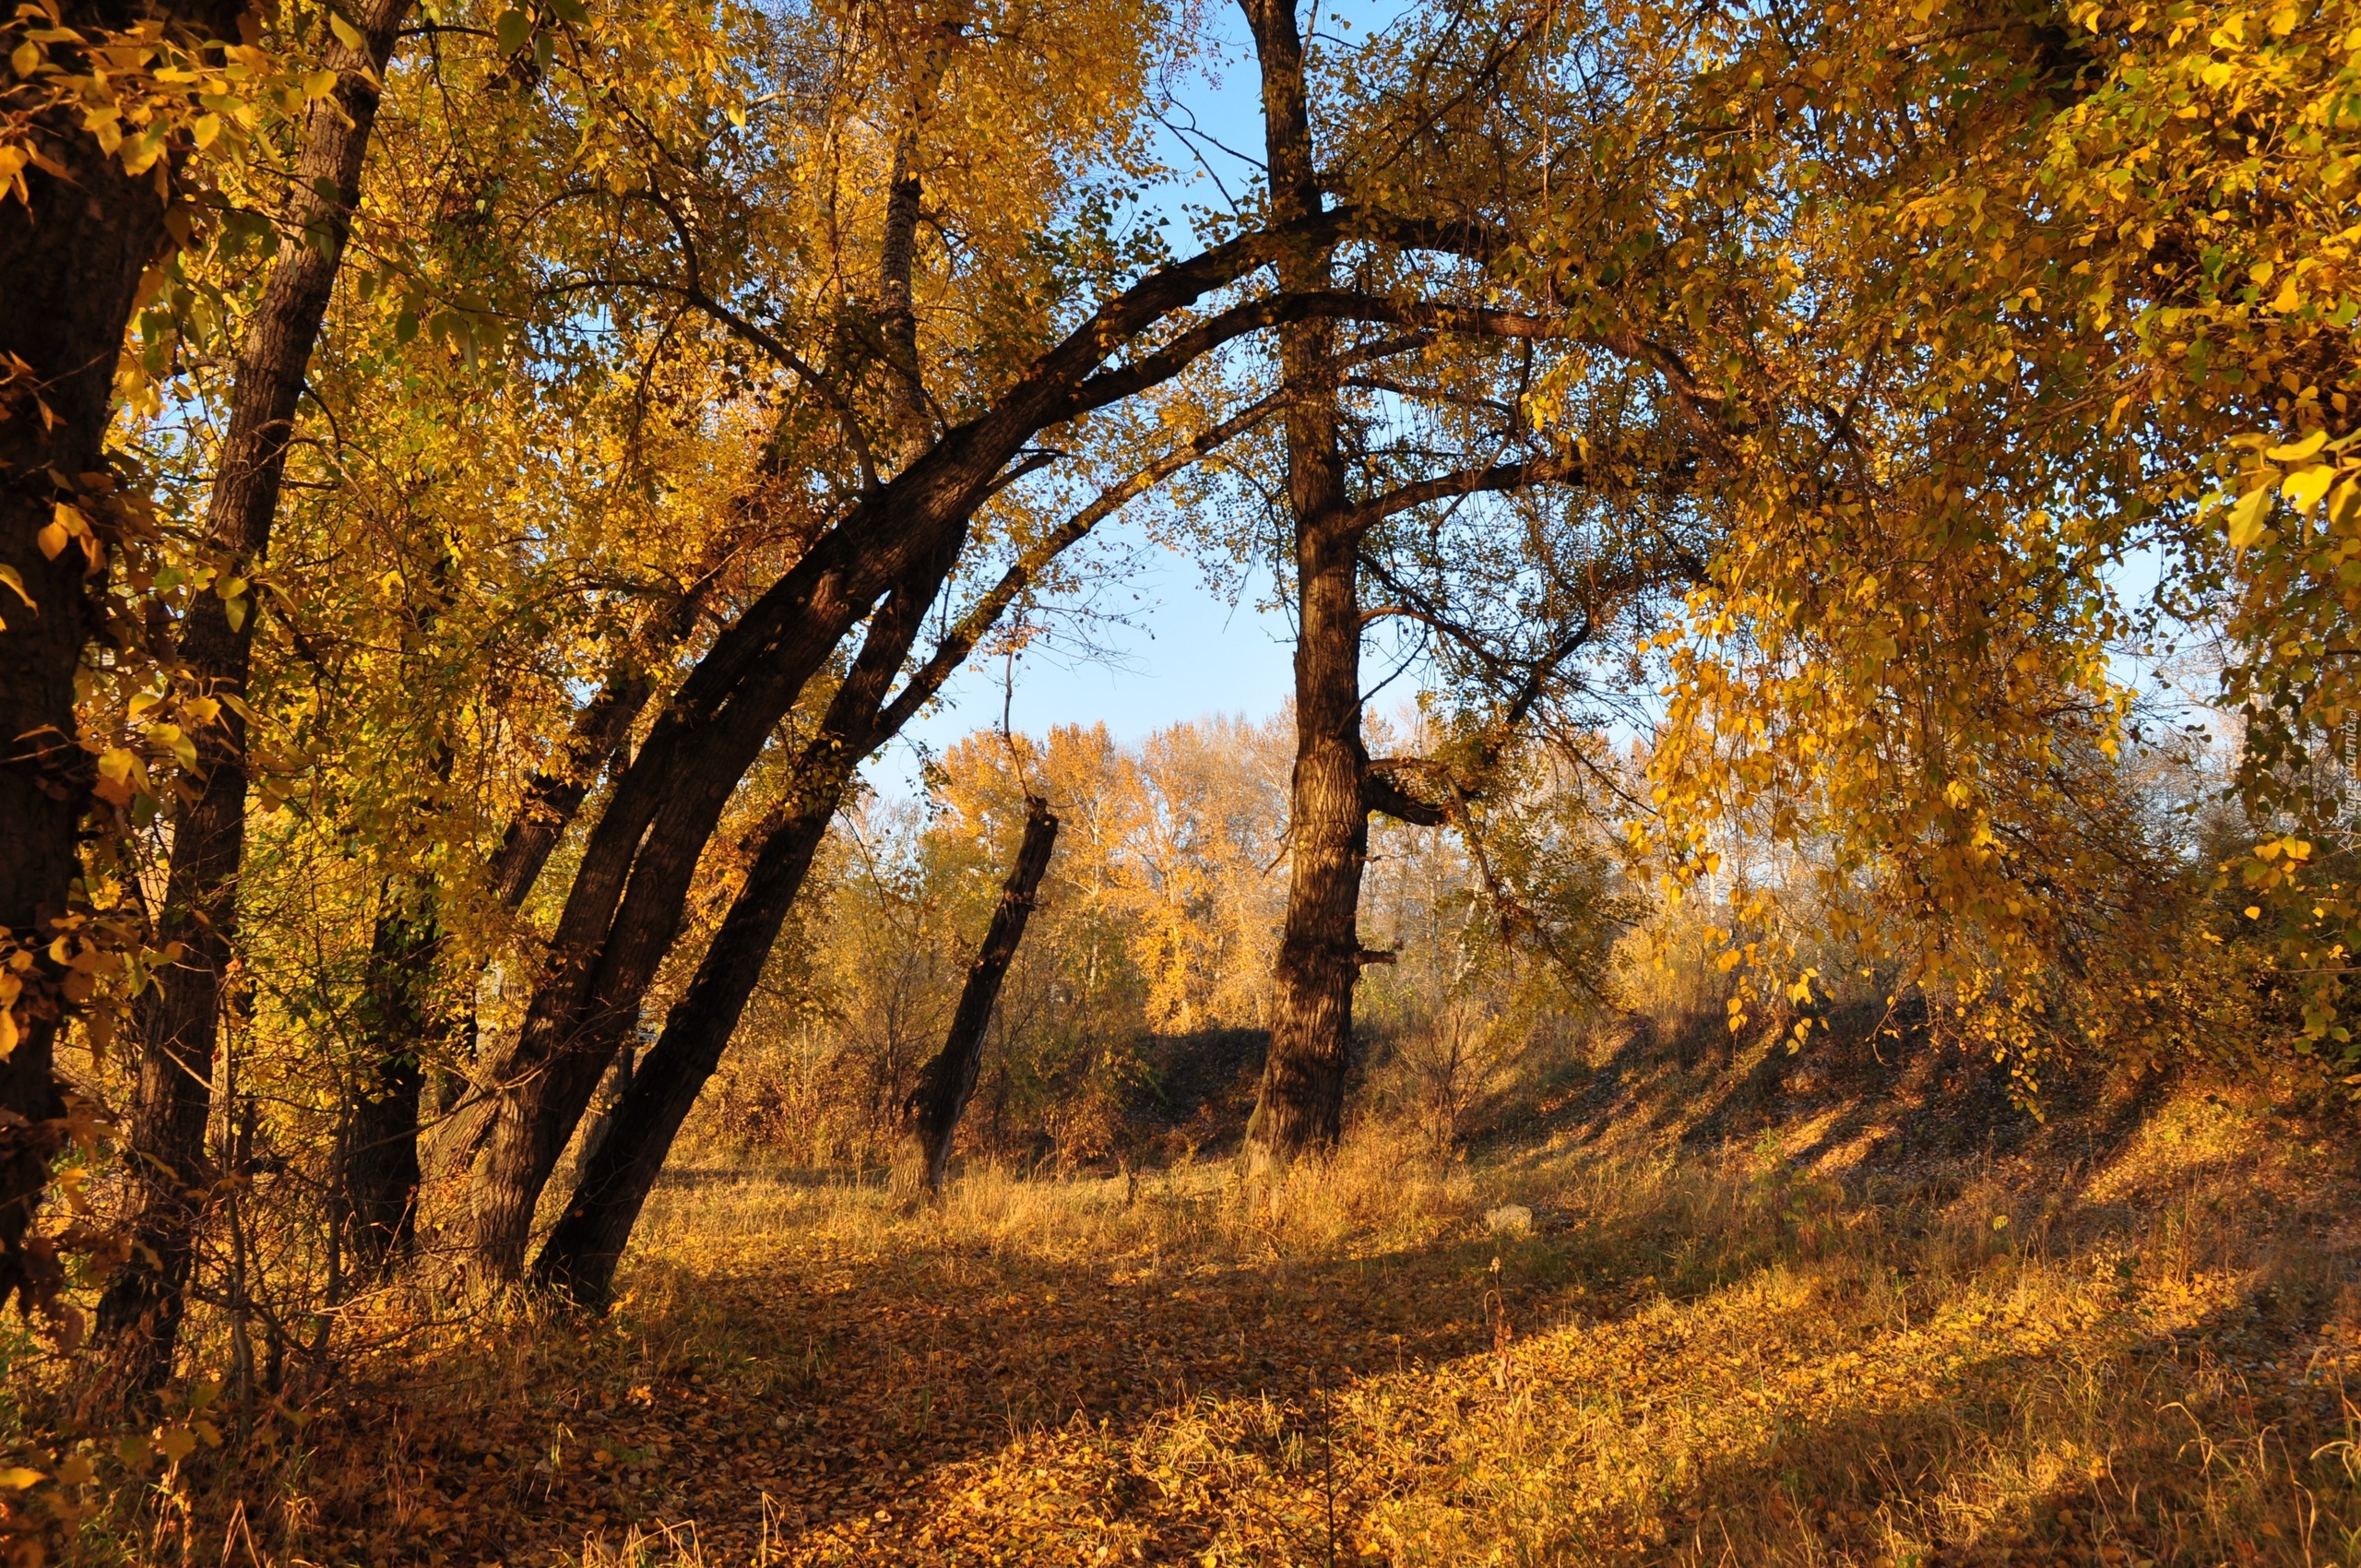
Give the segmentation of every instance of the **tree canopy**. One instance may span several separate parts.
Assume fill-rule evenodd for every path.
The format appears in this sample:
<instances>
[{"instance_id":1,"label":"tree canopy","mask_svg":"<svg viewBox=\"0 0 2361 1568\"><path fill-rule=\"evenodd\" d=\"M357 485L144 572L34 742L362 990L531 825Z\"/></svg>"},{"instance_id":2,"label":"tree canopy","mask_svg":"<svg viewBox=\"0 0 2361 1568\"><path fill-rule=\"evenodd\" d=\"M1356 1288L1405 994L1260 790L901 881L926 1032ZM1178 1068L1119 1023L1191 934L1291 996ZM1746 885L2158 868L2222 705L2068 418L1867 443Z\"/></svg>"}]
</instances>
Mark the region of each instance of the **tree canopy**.
<instances>
[{"instance_id":1,"label":"tree canopy","mask_svg":"<svg viewBox=\"0 0 2361 1568\"><path fill-rule=\"evenodd\" d=\"M0 89L0 1295L95 1328L124 1379L158 1382L256 1136L306 1174L272 1218L283 1318L362 1279L433 1265L603 1301L648 1188L742 1029L801 1041L780 1094L867 1099L805 1129L807 1146L867 1159L901 1130L930 1031L1026 821L1059 822L999 963L991 1135L1092 1144L1086 1107L1125 1092L1141 1032L1270 1031L1251 1146L1266 1163L1318 1151L1342 1126L1356 1017L1608 1004L1620 941L1651 908L1703 899L1732 1025L1809 1037L1844 968L1952 1009L2037 1092L2046 1062L2072 1050L2202 1051L2222 1031L2349 1068L2360 543L2360 18L2349 6L1941 0L1725 6L1432 0L1347 26L1278 0L1223 11L1130 0L801 0L608 8L587 0L201 6L45 0L6 22ZM866 795L860 771L974 659L1011 652L1116 567L1085 543L1118 516L1289 609L1299 638L1287 722L1170 731L1129 752L1103 732L979 733L938 760L925 816ZM1189 186L1171 128L1210 69L1258 89L1243 184ZM1417 706L1372 717L1365 647L1418 671ZM2197 671L2168 712L2144 672Z\"/></svg>"}]
</instances>

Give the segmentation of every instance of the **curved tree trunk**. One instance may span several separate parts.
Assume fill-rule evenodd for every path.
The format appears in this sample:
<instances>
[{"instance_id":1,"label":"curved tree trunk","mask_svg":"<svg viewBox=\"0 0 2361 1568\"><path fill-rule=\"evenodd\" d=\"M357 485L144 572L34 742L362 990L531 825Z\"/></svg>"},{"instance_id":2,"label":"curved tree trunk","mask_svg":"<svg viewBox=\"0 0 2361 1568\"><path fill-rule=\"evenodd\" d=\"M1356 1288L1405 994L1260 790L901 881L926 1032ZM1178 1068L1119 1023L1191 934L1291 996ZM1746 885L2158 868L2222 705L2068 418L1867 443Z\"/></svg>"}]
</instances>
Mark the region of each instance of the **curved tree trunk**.
<instances>
[{"instance_id":1,"label":"curved tree trunk","mask_svg":"<svg viewBox=\"0 0 2361 1568\"><path fill-rule=\"evenodd\" d=\"M521 907L599 773L611 765L654 691L654 682L630 660L617 662L597 695L578 713L561 764L555 771L535 773L487 868L488 881L503 907L514 910Z\"/></svg>"},{"instance_id":2,"label":"curved tree trunk","mask_svg":"<svg viewBox=\"0 0 2361 1568\"><path fill-rule=\"evenodd\" d=\"M152 1386L169 1374L191 1263L195 1230L210 1185L203 1146L244 841L247 777L243 757L244 722L234 703L224 703L218 726L200 737L201 793L176 814L162 933L184 946L183 960L148 995L141 1017L142 1058L128 1140L138 1188L132 1254L101 1298L97 1327L119 1374L135 1386ZM251 572L266 554L304 377L331 296L359 197L361 172L379 100L377 86L409 0L371 0L358 8L362 48L329 40L326 63L339 75L337 91L312 108L305 124L278 255L240 352L229 431L222 444L207 525L208 541ZM244 691L255 627L251 599L231 602L206 594L196 599L180 630L180 652L193 672L228 697Z\"/></svg>"},{"instance_id":3,"label":"curved tree trunk","mask_svg":"<svg viewBox=\"0 0 2361 1568\"><path fill-rule=\"evenodd\" d=\"M678 932L683 898L705 841L753 754L723 752L719 766L701 769L670 833L660 817L640 851L623 902L608 930L597 973L570 1021L528 1012L526 1030L544 1025L536 1053L555 1051L547 1073L502 1096L483 1123L485 1145L471 1192L478 1269L495 1278L513 1278L522 1264L532 1212L601 1071L637 1016L640 1000ZM934 435L919 374L912 282L920 201L916 134L961 27L955 21L941 30L927 58L909 124L898 140L884 223L879 295L881 334L890 346L889 400L895 417L896 466L905 477L928 455ZM864 713L847 716L866 731L916 631L916 616L932 598L965 537L965 518L912 557L909 572L928 584ZM757 973L794 892L789 888L753 958ZM853 612L819 651L822 657L868 607L845 600ZM824 792L830 815L857 755ZM750 944L761 915L752 909L740 944ZM741 994L719 1038L724 1044L744 1001ZM788 688L782 715L815 666ZM710 1064L692 1074L701 1087ZM677 1120L661 1138L668 1148ZM895 614L891 599L881 618Z\"/></svg>"},{"instance_id":4,"label":"curved tree trunk","mask_svg":"<svg viewBox=\"0 0 2361 1568\"><path fill-rule=\"evenodd\" d=\"M715 642L667 705L592 828L550 945L552 956L516 1037L483 1071L483 1106L452 1134L457 1146L477 1150L470 1199L475 1271L495 1281L520 1276L535 1203L652 974L678 931L698 858L740 779L838 643L896 583L963 541L974 512L1011 477L1028 443L1039 432L1162 383L1213 349L1285 314L1263 304L1225 313L1221 325L1102 372L1113 350L1264 265L1282 244L1277 237L1253 233L1155 273L1109 301L1043 354L991 410L945 432L916 461L864 496Z\"/></svg>"},{"instance_id":5,"label":"curved tree trunk","mask_svg":"<svg viewBox=\"0 0 2361 1568\"><path fill-rule=\"evenodd\" d=\"M1035 906L1038 885L1050 861L1059 825L1044 799L1027 795L1026 826L1014 864L967 977L943 1048L923 1069L909 1101L924 1158L924 1182L930 1193L939 1193L943 1182L956 1127L978 1080L986 1033L1002 985Z\"/></svg>"},{"instance_id":6,"label":"curved tree trunk","mask_svg":"<svg viewBox=\"0 0 2361 1568\"><path fill-rule=\"evenodd\" d=\"M947 557L880 607L856 659L798 763L788 796L757 830L761 842L753 865L682 999L670 1010L662 1034L641 1063L600 1143L587 1155L574 1194L534 1263L533 1277L587 1305L602 1306L610 1298L616 1264L682 1122L721 1059L857 766L892 733L879 723L885 695L951 564ZM895 709L906 716L915 706L897 702Z\"/></svg>"},{"instance_id":7,"label":"curved tree trunk","mask_svg":"<svg viewBox=\"0 0 2361 1568\"><path fill-rule=\"evenodd\" d=\"M1290 897L1275 972L1271 1045L1245 1147L1250 1169L1265 1167L1338 1138L1352 1031L1352 1007L1361 956L1356 920L1368 837L1359 680L1360 624L1355 528L1349 516L1330 328L1308 321L1280 328L1290 505L1295 529L1299 633L1295 657L1297 744L1289 815ZM1292 0L1241 0L1258 47L1274 216L1287 223L1317 214L1322 202L1308 120L1302 45ZM1332 283L1328 252L1306 247L1279 260L1281 285L1289 292L1324 290Z\"/></svg>"}]
</instances>

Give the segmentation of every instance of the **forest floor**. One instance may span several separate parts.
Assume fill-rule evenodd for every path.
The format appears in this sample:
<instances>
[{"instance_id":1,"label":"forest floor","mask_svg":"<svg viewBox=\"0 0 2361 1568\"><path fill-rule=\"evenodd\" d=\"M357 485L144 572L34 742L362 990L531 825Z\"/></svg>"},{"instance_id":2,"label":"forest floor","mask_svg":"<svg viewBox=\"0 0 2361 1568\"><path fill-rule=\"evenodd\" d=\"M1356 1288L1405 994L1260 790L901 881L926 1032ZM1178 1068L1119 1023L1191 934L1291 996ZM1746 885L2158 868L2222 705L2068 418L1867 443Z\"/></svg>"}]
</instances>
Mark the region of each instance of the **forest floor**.
<instances>
[{"instance_id":1,"label":"forest floor","mask_svg":"<svg viewBox=\"0 0 2361 1568\"><path fill-rule=\"evenodd\" d=\"M801 1563L2361 1563L2361 1298L2352 1150L2341 1136L2225 1093L2170 1088L2002 1138L1943 1100L1789 1095L1736 1132L1728 1094L1676 1096L1684 1068L1656 1062L1646 1082L1593 1075L1537 1137L1444 1162L1376 1129L1275 1189L1243 1189L1226 1160L1097 1180L969 1173L933 1208L883 1189L753 1168L683 1172L658 1192L616 1310L601 1322L517 1310L414 1332L358 1357L301 1434L302 1455L245 1472L237 1520L208 1505L151 1533L136 1555L211 1562Z\"/></svg>"}]
</instances>

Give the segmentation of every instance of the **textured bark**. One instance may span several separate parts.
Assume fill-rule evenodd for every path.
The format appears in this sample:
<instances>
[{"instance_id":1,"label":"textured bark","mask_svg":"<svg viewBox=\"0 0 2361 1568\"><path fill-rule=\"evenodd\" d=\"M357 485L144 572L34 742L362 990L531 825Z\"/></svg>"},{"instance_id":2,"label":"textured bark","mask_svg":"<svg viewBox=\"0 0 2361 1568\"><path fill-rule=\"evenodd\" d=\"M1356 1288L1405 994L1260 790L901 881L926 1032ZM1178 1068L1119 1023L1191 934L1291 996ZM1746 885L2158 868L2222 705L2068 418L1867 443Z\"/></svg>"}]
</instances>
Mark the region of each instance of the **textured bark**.
<instances>
[{"instance_id":1,"label":"textured bark","mask_svg":"<svg viewBox=\"0 0 2361 1568\"><path fill-rule=\"evenodd\" d=\"M1028 795L1026 826L1015 861L969 973L942 1049L924 1067L908 1102L923 1153L925 1184L930 1192L939 1192L944 1180L956 1127L978 1080L986 1033L1002 985L1035 906L1038 888L1051 855L1059 824L1044 799Z\"/></svg>"},{"instance_id":2,"label":"textured bark","mask_svg":"<svg viewBox=\"0 0 2361 1568\"><path fill-rule=\"evenodd\" d=\"M1275 970L1271 1046L1245 1146L1249 1168L1261 1168L1337 1140L1352 1033L1353 995L1362 957L1356 921L1368 837L1359 677L1360 630L1356 529L1347 501L1330 327L1315 319L1281 327L1279 343L1287 410L1287 493L1295 530L1299 635L1295 657L1297 741L1289 815L1290 897ZM1292 0L1241 0L1258 47L1273 208L1282 223L1311 218L1322 205L1307 113L1302 47ZM1279 257L1280 284L1289 294L1325 291L1332 282L1328 251L1305 244Z\"/></svg>"},{"instance_id":3,"label":"textured bark","mask_svg":"<svg viewBox=\"0 0 2361 1568\"><path fill-rule=\"evenodd\" d=\"M436 1029L432 988L444 937L433 914L435 891L431 878L412 877L388 883L373 935L365 1022L372 1051L351 1104L344 1164L346 1199L354 1260L365 1270L383 1271L408 1254L414 1241L420 1169L418 1121L425 1072L420 1048Z\"/></svg>"},{"instance_id":4,"label":"textured bark","mask_svg":"<svg viewBox=\"0 0 2361 1568\"><path fill-rule=\"evenodd\" d=\"M882 722L887 691L950 564L944 558L887 599L872 621L860 654L799 760L789 793L755 832L761 844L745 882L658 1040L640 1064L603 1137L588 1154L567 1206L534 1263L534 1278L587 1305L603 1306L611 1297L616 1264L682 1122L721 1059L855 769L918 706L896 700L891 724Z\"/></svg>"},{"instance_id":5,"label":"textured bark","mask_svg":"<svg viewBox=\"0 0 2361 1568\"><path fill-rule=\"evenodd\" d=\"M889 400L895 421L897 467L906 468L925 453L932 435L919 369L913 275L922 190L915 166L918 148L915 125L901 137L887 196L881 255L879 327L886 347L892 394Z\"/></svg>"},{"instance_id":6,"label":"textured bark","mask_svg":"<svg viewBox=\"0 0 2361 1568\"><path fill-rule=\"evenodd\" d=\"M654 691L654 682L632 661L618 662L597 696L578 714L561 765L555 771L536 772L487 870L488 880L503 906L512 910L520 908L600 771L611 766Z\"/></svg>"},{"instance_id":7,"label":"textured bark","mask_svg":"<svg viewBox=\"0 0 2361 1568\"><path fill-rule=\"evenodd\" d=\"M74 677L97 630L102 564L74 544L52 556L36 542L60 502L81 500L103 529L103 508L75 493L102 471L113 377L141 276L165 247L166 167L132 178L81 129L77 106L36 114L26 128L61 174L26 169L29 201L0 200L0 561L23 587L0 587L0 936L40 951L51 942L52 923L67 913L78 864L78 837L94 779L90 758L75 744ZM36 963L15 1013L23 1036L0 1059L0 1303L45 1304L59 1280L55 1266L30 1229L62 1136L63 1097L53 1069L62 975L44 956ZM155 20L196 41L236 34L234 6L136 5L66 0L56 12L64 27L88 32ZM30 106L12 72L0 76L0 113Z\"/></svg>"},{"instance_id":8,"label":"textured bark","mask_svg":"<svg viewBox=\"0 0 2361 1568\"><path fill-rule=\"evenodd\" d=\"M169 1373L198 1218L208 1182L204 1149L215 1048L234 931L247 794L243 719L226 703L219 724L198 737L202 790L176 816L162 921L164 938L183 944L183 959L147 997L139 1020L143 1051L127 1139L137 1189L133 1253L101 1297L97 1330L119 1372L138 1386L152 1386ZM231 412L207 520L208 540L252 574L267 552L298 401L348 239L382 74L409 0L371 0L358 7L362 49L330 40L326 58L339 85L307 115L273 268L241 349ZM255 625L249 600L237 607L209 594L197 597L179 629L179 651L192 671L220 694L237 697L245 686Z\"/></svg>"},{"instance_id":9,"label":"textured bark","mask_svg":"<svg viewBox=\"0 0 2361 1568\"><path fill-rule=\"evenodd\" d=\"M595 1158L611 1132L621 1105L635 1079L638 1055L637 1042L627 1039L603 1075L594 1097L594 1109L583 1125L578 1164L585 1169Z\"/></svg>"}]
</instances>

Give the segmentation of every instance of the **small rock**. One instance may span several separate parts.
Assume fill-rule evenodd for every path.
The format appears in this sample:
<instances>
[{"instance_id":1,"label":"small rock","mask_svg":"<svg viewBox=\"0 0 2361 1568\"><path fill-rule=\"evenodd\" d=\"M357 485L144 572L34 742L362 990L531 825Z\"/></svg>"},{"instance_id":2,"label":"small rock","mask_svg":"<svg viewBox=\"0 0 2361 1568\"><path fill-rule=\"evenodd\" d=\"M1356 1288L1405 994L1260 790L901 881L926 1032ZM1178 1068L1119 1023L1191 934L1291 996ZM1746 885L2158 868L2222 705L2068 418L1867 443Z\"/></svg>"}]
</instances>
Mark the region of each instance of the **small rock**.
<instances>
[{"instance_id":1,"label":"small rock","mask_svg":"<svg viewBox=\"0 0 2361 1568\"><path fill-rule=\"evenodd\" d=\"M1525 1234L1531 1231L1533 1225L1533 1211L1525 1206L1512 1204L1489 1210L1484 1217L1488 1230L1494 1233Z\"/></svg>"}]
</instances>

